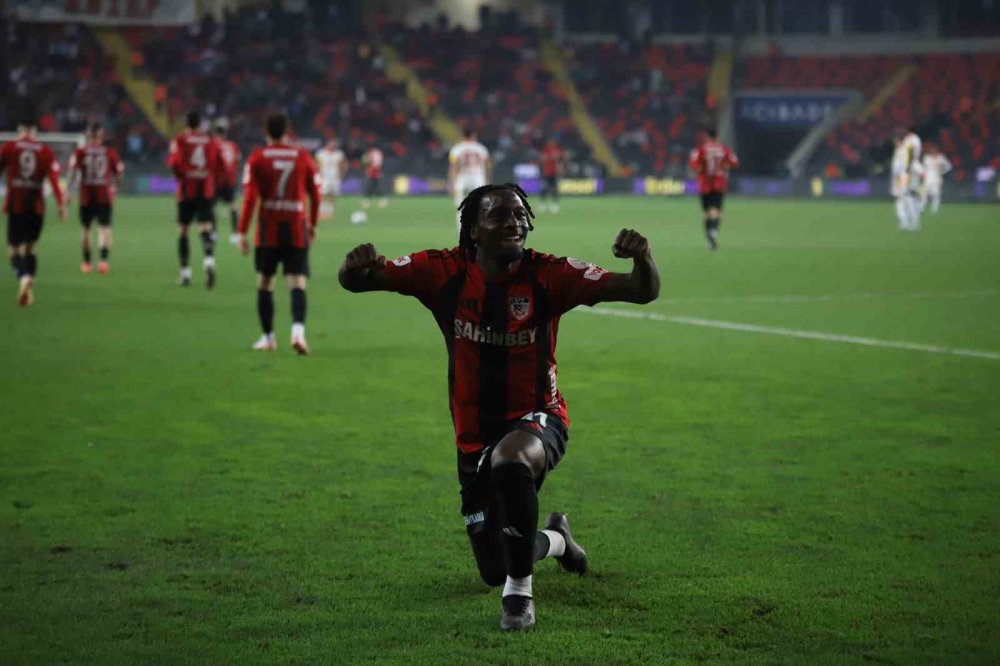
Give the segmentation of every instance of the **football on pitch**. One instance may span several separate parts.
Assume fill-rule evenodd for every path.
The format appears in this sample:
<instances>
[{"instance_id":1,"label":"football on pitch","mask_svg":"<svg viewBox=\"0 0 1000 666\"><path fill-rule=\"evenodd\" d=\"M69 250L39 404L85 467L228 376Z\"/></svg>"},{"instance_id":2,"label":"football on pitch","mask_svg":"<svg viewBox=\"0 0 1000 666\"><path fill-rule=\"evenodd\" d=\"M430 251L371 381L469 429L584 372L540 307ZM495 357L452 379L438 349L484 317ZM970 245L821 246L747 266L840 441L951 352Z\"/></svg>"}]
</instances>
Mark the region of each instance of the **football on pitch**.
<instances>
[{"instance_id":1,"label":"football on pitch","mask_svg":"<svg viewBox=\"0 0 1000 666\"><path fill-rule=\"evenodd\" d=\"M356 225L365 223L367 220L367 213L359 210L352 213L350 217L351 223Z\"/></svg>"}]
</instances>

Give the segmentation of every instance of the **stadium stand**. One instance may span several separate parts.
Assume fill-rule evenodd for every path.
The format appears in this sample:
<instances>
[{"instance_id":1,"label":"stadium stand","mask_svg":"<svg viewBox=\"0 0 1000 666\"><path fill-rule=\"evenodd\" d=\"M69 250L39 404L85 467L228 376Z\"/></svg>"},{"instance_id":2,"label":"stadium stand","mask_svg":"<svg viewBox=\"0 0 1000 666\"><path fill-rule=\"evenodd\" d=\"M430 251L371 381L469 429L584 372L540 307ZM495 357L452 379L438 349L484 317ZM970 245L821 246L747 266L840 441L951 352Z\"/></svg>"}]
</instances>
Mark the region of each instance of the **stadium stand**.
<instances>
[{"instance_id":1,"label":"stadium stand","mask_svg":"<svg viewBox=\"0 0 1000 666\"><path fill-rule=\"evenodd\" d=\"M704 123L714 120L706 107L706 81L711 58L708 48L689 45L631 44L623 39L598 43L565 45L564 53L590 112L597 117L601 130L614 147L620 159L632 173L679 177L685 175L687 154L695 142L695 133Z\"/></svg>"},{"instance_id":2,"label":"stadium stand","mask_svg":"<svg viewBox=\"0 0 1000 666\"><path fill-rule=\"evenodd\" d=\"M161 158L166 145L127 96L116 74L113 60L104 53L88 29L74 24L31 24L7 22L0 14L0 31L6 38L0 41L0 72L6 91L0 97L0 127L11 130L26 109L37 115L42 132L79 132L92 120L102 120L108 129L108 139L126 159L141 162Z\"/></svg>"},{"instance_id":3,"label":"stadium stand","mask_svg":"<svg viewBox=\"0 0 1000 666\"><path fill-rule=\"evenodd\" d=\"M810 163L810 172L831 175L869 175L882 171L891 155L892 130L898 126L914 126L925 141L936 141L955 166L952 178L960 182L974 178L974 167L985 163L1000 144L997 104L1000 97L1000 82L995 73L1000 70L1000 53L953 54L838 56L783 56L775 54L747 59L743 86L748 88L797 89L856 89L870 100L902 66L913 65L914 74L893 91L886 101L862 118L844 122L829 135Z\"/></svg>"},{"instance_id":4,"label":"stadium stand","mask_svg":"<svg viewBox=\"0 0 1000 666\"><path fill-rule=\"evenodd\" d=\"M463 127L471 127L492 151L495 163L501 168L536 155L547 138L555 137L567 152L569 175L594 175L599 167L571 118L565 95L542 64L539 53L540 45L534 30L523 27L475 32L426 26L416 29L394 24L389 31L389 42L403 54L439 104ZM455 53L460 53L464 56L455 64Z\"/></svg>"}]
</instances>

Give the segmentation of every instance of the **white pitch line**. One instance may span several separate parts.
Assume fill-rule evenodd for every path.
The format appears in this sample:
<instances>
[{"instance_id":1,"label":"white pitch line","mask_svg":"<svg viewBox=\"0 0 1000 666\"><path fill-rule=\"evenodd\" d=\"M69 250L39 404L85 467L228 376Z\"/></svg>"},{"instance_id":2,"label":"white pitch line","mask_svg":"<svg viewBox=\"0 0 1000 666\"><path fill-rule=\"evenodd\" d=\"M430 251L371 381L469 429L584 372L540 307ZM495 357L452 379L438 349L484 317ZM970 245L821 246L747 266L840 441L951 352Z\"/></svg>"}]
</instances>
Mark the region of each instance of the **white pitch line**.
<instances>
[{"instance_id":1,"label":"white pitch line","mask_svg":"<svg viewBox=\"0 0 1000 666\"><path fill-rule=\"evenodd\" d=\"M926 299L952 299L990 297L998 295L1000 291L990 289L988 290L941 292L889 293L868 292L837 294L820 294L816 295L796 294L764 294L739 296L703 297L686 297L663 299L667 303L707 303L770 302L775 303L794 302L821 302L847 300L899 299L903 300Z\"/></svg>"},{"instance_id":2,"label":"white pitch line","mask_svg":"<svg viewBox=\"0 0 1000 666\"><path fill-rule=\"evenodd\" d=\"M956 348L950 348L933 345L827 333L784 328L683 316L667 315L654 312L644 312L596 307L581 309L581 311L600 315L649 320L696 326L818 340L875 347L895 349L1000 360L1000 352L995 352Z\"/></svg>"}]
</instances>

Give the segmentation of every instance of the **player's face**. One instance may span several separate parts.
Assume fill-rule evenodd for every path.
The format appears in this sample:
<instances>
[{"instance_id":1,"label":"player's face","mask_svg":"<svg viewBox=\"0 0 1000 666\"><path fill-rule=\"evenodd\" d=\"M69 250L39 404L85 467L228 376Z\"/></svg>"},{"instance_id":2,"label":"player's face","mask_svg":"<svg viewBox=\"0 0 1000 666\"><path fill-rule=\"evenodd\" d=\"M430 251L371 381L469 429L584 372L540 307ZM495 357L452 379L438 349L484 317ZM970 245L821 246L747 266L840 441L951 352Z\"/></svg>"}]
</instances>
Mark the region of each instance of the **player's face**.
<instances>
[{"instance_id":1,"label":"player's face","mask_svg":"<svg viewBox=\"0 0 1000 666\"><path fill-rule=\"evenodd\" d=\"M477 225L472 229L472 237L478 244L479 249L485 256L508 262L515 261L521 257L529 228L529 216L522 200L516 193L508 190L501 190L482 197Z\"/></svg>"}]
</instances>

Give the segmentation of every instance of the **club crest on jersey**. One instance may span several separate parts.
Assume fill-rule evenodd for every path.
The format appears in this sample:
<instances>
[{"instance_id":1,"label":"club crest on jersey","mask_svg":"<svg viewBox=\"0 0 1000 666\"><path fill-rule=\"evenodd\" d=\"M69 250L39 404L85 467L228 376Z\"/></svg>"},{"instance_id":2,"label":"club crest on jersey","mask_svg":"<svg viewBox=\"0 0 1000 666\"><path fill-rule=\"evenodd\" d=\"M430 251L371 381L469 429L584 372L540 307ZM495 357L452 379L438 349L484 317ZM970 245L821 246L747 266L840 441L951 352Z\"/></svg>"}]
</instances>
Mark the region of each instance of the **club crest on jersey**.
<instances>
[{"instance_id":1,"label":"club crest on jersey","mask_svg":"<svg viewBox=\"0 0 1000 666\"><path fill-rule=\"evenodd\" d=\"M508 309L511 316L518 321L522 321L529 317L531 313L531 302L529 297L525 296L510 296L508 299Z\"/></svg>"},{"instance_id":2,"label":"club crest on jersey","mask_svg":"<svg viewBox=\"0 0 1000 666\"><path fill-rule=\"evenodd\" d=\"M400 267L406 266L407 264L411 263L412 259L410 255L406 255L393 260L392 262L395 266Z\"/></svg>"}]
</instances>

